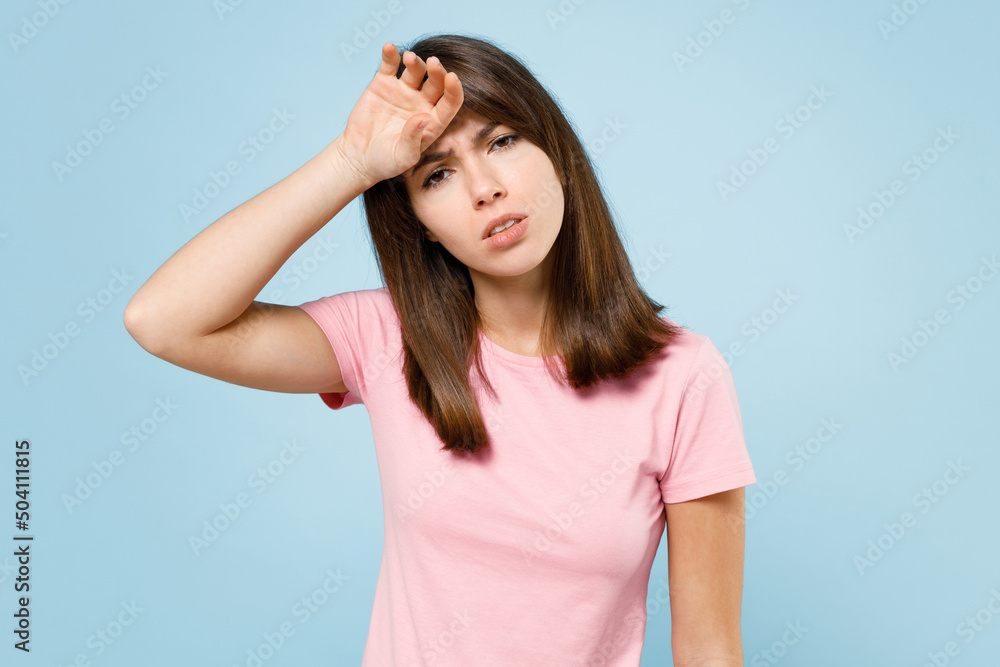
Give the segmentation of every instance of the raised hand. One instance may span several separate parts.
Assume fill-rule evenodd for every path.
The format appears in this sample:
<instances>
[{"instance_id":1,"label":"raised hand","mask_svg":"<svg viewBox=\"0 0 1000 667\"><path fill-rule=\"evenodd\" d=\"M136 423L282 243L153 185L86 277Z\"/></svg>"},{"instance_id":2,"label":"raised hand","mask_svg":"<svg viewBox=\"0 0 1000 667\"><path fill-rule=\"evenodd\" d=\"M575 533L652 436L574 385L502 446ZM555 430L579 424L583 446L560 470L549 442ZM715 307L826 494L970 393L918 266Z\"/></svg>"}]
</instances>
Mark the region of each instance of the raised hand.
<instances>
[{"instance_id":1,"label":"raised hand","mask_svg":"<svg viewBox=\"0 0 1000 667\"><path fill-rule=\"evenodd\" d=\"M416 164L422 151L441 135L460 109L464 99L461 83L455 73L447 72L436 57L432 56L426 62L408 50L401 55L406 68L400 78L396 78L401 56L394 44L389 42L383 45L379 70L350 112L345 129L336 141L339 150L347 162L369 186L402 173ZM429 78L421 85L425 72Z\"/></svg>"}]
</instances>

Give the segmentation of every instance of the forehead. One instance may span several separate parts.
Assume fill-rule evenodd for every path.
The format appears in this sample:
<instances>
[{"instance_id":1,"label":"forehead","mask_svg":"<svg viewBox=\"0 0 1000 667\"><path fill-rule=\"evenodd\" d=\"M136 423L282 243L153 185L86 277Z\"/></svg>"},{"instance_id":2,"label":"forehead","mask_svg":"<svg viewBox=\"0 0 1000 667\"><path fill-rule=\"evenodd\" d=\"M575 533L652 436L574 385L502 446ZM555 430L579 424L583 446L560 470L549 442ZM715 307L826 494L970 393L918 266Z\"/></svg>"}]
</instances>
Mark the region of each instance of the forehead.
<instances>
[{"instance_id":1,"label":"forehead","mask_svg":"<svg viewBox=\"0 0 1000 667\"><path fill-rule=\"evenodd\" d=\"M447 142L457 140L466 140L480 128L488 122L486 118L474 112L463 109L460 109L458 113L452 120L441 135L429 146L425 149L424 153L433 152Z\"/></svg>"},{"instance_id":2,"label":"forehead","mask_svg":"<svg viewBox=\"0 0 1000 667\"><path fill-rule=\"evenodd\" d=\"M406 171L402 179L408 181L430 165L437 163L453 154L456 146L463 144L471 145L483 141L500 122L492 123L482 116L473 112L460 109L456 115L442 133L435 141L422 151L421 156L415 165Z\"/></svg>"}]
</instances>

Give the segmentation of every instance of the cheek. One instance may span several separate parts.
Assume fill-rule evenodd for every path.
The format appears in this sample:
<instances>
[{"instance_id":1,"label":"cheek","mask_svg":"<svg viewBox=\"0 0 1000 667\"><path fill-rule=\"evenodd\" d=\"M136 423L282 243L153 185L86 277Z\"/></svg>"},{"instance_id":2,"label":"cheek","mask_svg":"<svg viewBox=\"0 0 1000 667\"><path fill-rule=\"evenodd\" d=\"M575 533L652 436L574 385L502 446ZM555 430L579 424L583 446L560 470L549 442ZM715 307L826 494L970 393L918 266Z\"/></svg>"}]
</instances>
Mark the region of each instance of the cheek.
<instances>
[{"instance_id":1,"label":"cheek","mask_svg":"<svg viewBox=\"0 0 1000 667\"><path fill-rule=\"evenodd\" d=\"M447 244L453 239L462 239L462 227L461 222L446 202L442 201L431 205L426 205L419 207L414 207L414 212L422 225L436 237L438 241Z\"/></svg>"},{"instance_id":2,"label":"cheek","mask_svg":"<svg viewBox=\"0 0 1000 667\"><path fill-rule=\"evenodd\" d=\"M554 214L563 210L564 204L564 194L562 186L556 174L549 168L540 168L533 175L533 180L529 183L536 207Z\"/></svg>"},{"instance_id":3,"label":"cheek","mask_svg":"<svg viewBox=\"0 0 1000 667\"><path fill-rule=\"evenodd\" d=\"M410 202L411 209L419 221L426 226L430 227L434 225L434 221L440 219L440 213L436 211L437 207L429 203L423 198L419 196L415 198L411 197ZM430 225L427 224L430 220Z\"/></svg>"},{"instance_id":4,"label":"cheek","mask_svg":"<svg viewBox=\"0 0 1000 667\"><path fill-rule=\"evenodd\" d=\"M553 205L557 205L563 196L563 190L559 176L552 162L544 152L539 148L537 154L521 173L525 185L536 191L544 204L543 208L549 208Z\"/></svg>"}]
</instances>

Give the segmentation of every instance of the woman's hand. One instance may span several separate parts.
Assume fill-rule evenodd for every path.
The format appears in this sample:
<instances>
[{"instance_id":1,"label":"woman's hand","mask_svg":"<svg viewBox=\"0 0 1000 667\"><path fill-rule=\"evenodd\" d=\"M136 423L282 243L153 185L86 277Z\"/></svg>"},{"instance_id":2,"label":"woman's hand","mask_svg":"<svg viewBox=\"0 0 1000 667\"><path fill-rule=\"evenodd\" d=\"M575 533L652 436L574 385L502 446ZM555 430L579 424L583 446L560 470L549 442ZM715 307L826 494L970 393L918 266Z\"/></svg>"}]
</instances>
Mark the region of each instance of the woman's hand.
<instances>
[{"instance_id":1,"label":"woman's hand","mask_svg":"<svg viewBox=\"0 0 1000 667\"><path fill-rule=\"evenodd\" d=\"M457 113L464 100L462 86L456 74L447 72L436 57L429 57L426 64L413 52L407 51L401 56L406 67L401 77L396 78L400 57L394 43L383 44L380 68L350 113L345 129L335 142L345 160L369 186L402 173L416 164L423 150L439 137ZM426 72L429 78L420 86Z\"/></svg>"}]
</instances>

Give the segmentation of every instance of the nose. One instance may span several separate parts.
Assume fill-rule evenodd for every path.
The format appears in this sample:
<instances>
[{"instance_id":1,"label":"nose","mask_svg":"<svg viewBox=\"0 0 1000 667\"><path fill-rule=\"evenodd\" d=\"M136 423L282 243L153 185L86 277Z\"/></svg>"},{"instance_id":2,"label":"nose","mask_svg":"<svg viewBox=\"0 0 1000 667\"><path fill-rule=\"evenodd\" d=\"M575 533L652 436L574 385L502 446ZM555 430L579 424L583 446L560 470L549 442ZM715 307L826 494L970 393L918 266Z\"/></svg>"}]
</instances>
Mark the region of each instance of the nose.
<instances>
[{"instance_id":1,"label":"nose","mask_svg":"<svg viewBox=\"0 0 1000 667\"><path fill-rule=\"evenodd\" d=\"M482 164L477 164L467 167L468 184L473 202L476 207L481 207L505 196L506 190L497 174L489 166Z\"/></svg>"}]
</instances>

